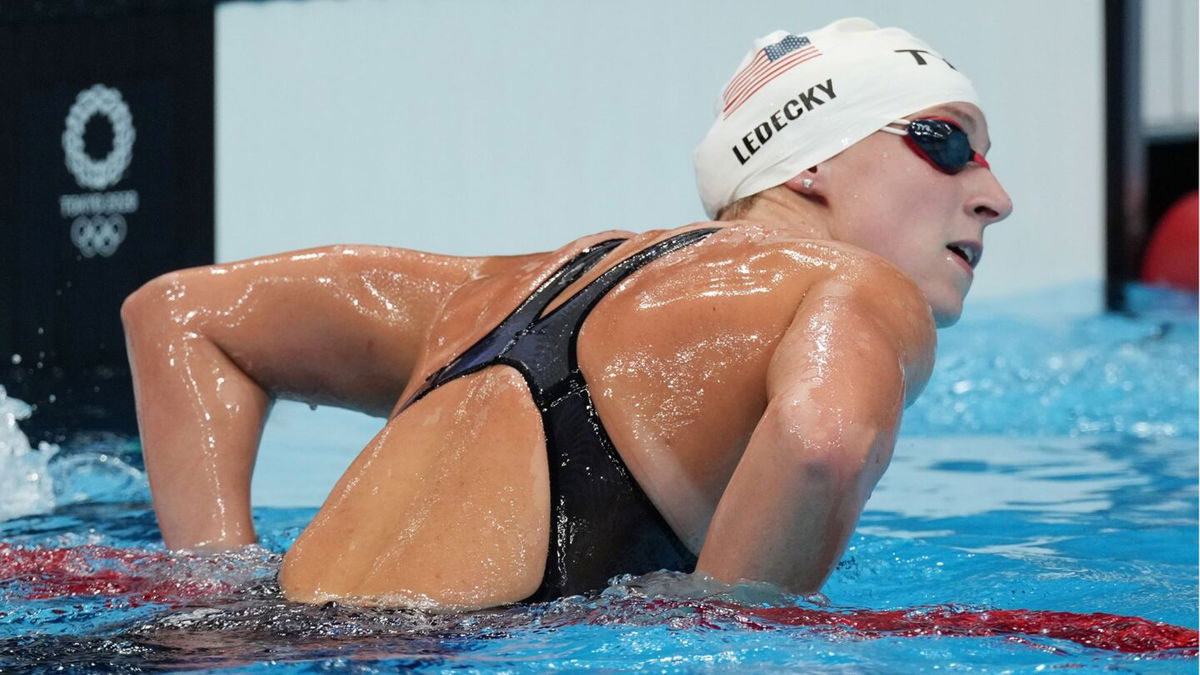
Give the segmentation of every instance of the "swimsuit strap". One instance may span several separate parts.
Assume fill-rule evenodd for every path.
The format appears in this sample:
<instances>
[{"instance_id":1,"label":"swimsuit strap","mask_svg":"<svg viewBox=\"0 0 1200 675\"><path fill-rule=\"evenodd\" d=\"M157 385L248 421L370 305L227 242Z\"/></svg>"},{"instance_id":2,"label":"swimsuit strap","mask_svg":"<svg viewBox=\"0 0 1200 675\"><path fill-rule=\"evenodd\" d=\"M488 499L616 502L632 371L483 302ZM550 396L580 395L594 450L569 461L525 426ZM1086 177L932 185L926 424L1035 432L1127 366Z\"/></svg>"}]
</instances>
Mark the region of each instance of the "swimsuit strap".
<instances>
[{"instance_id":1,"label":"swimsuit strap","mask_svg":"<svg viewBox=\"0 0 1200 675\"><path fill-rule=\"evenodd\" d=\"M599 418L577 360L577 338L583 323L598 301L633 272L665 254L698 242L717 229L691 230L652 245L618 262L550 312L541 314L557 296L625 240L608 240L584 250L557 270L493 330L428 379L422 389L402 407L402 411L440 385L494 364L510 365L522 375L541 414L547 450L551 502L549 548L542 583L530 600L546 600L605 587L609 578L622 573L640 574L664 568L691 572L697 562L694 554L682 543L630 473Z\"/></svg>"},{"instance_id":2,"label":"swimsuit strap","mask_svg":"<svg viewBox=\"0 0 1200 675\"><path fill-rule=\"evenodd\" d=\"M508 363L525 373L535 399L542 408L552 407L557 400L584 384L578 367L576 350L578 335L584 321L598 302L619 283L646 264L666 254L700 241L716 229L700 229L689 231L657 243L622 260L599 276L545 316L535 319L525 330L520 332L500 356L501 362Z\"/></svg>"},{"instance_id":3,"label":"swimsuit strap","mask_svg":"<svg viewBox=\"0 0 1200 675\"><path fill-rule=\"evenodd\" d=\"M433 390L452 380L477 371L496 362L498 357L510 349L515 339L539 317L545 308L567 287L578 279L612 250L625 241L623 238L604 241L583 250L548 277L538 288L494 329L444 367L430 375L420 390L416 393L397 411L397 415Z\"/></svg>"}]
</instances>

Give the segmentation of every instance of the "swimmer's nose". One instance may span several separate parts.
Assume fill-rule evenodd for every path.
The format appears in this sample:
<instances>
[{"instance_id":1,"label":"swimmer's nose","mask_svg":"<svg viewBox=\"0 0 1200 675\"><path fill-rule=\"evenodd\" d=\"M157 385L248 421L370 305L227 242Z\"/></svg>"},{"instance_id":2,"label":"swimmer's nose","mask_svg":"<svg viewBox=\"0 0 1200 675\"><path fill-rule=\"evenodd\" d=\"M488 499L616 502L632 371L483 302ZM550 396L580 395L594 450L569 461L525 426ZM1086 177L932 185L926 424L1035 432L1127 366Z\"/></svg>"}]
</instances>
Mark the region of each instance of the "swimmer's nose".
<instances>
[{"instance_id":1,"label":"swimmer's nose","mask_svg":"<svg viewBox=\"0 0 1200 675\"><path fill-rule=\"evenodd\" d=\"M972 171L981 182L976 188L975 193L965 206L969 214L984 226L1003 220L1011 214L1013 207L1011 198L998 179L990 170Z\"/></svg>"}]
</instances>

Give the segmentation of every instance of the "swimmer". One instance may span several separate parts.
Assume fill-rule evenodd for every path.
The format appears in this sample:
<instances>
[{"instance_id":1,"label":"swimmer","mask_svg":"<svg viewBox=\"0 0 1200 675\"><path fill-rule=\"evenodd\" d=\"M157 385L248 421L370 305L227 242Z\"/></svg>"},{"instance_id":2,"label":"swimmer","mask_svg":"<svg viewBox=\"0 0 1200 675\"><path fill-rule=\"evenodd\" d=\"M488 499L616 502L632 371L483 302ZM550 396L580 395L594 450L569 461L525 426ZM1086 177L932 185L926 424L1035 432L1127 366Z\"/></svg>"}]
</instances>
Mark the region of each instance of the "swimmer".
<instances>
[{"instance_id":1,"label":"swimmer","mask_svg":"<svg viewBox=\"0 0 1200 675\"><path fill-rule=\"evenodd\" d=\"M612 575L667 569L695 572L725 583L765 582L799 594L818 591L842 554L868 497L890 461L903 408L919 395L933 368L936 330L956 322L983 251L983 230L1011 213L1011 200L987 165L988 127L971 83L930 47L902 30L847 18L811 32L773 32L756 42L722 92L713 125L694 154L699 190L710 221L648 232L607 232L578 239L553 252L507 257L456 257L378 246L335 246L174 272L151 281L129 297L122 308L154 508L167 547L218 550L255 543L249 484L265 418L277 398L340 406L387 418L383 428L354 461L284 558L279 583L293 601L462 609L549 598L601 589Z\"/></svg>"}]
</instances>

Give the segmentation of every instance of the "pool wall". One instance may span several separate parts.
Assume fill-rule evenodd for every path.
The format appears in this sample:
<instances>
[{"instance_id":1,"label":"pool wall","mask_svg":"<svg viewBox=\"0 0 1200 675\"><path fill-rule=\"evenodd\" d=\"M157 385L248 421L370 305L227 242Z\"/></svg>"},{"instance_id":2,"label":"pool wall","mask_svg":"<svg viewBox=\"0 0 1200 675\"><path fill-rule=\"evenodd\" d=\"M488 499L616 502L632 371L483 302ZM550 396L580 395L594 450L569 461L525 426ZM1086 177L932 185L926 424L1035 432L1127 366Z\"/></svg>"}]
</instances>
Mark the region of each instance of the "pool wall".
<instances>
[{"instance_id":1,"label":"pool wall","mask_svg":"<svg viewBox=\"0 0 1200 675\"><path fill-rule=\"evenodd\" d=\"M987 111L994 147L988 158L1017 205L1015 215L988 235L986 259L975 282L975 297L997 296L1103 277L1103 107L1102 2L973 2L968 13L954 0L923 1L920 12L906 4L875 0L829 3L696 1L564 3L547 0L496 3L462 0L400 2L311 0L304 2L229 2L218 5L216 18L217 256L220 261L331 243L376 243L458 254L516 254L555 248L575 236L603 230L669 228L704 219L694 183L690 154L710 125L715 96L755 38L779 27L801 32L845 16L864 16L881 25L901 25L934 46L975 82ZM1055 111L1049 123L1030 123L1033 111Z\"/></svg>"}]
</instances>

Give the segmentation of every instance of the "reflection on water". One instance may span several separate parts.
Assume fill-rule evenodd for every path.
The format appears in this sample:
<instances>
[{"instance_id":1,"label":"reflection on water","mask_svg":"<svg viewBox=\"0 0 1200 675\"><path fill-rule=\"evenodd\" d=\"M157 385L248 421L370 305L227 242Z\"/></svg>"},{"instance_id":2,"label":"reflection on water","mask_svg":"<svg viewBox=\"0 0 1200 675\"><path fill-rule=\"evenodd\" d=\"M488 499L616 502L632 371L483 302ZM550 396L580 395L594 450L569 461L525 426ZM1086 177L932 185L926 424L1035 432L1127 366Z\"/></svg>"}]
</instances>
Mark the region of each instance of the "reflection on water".
<instances>
[{"instance_id":1,"label":"reflection on water","mask_svg":"<svg viewBox=\"0 0 1200 675\"><path fill-rule=\"evenodd\" d=\"M936 371L921 398L904 413L903 436L981 435L1030 438L1127 435L1144 438L1183 438L1195 441L1198 432L1197 401L1198 392L1196 295L1142 287L1130 288L1130 296L1139 316L1099 315L1065 321L1055 316L1055 308L1085 303L1095 289L1068 288L1052 299L1043 293L1021 299L1011 299L976 318L968 318L952 329L940 331Z\"/></svg>"},{"instance_id":2,"label":"reflection on water","mask_svg":"<svg viewBox=\"0 0 1200 675\"><path fill-rule=\"evenodd\" d=\"M1187 450L1195 445L1188 441L1142 443L1142 453L1164 454L1173 459L1150 476L1136 469L1137 453L1114 454L1109 445L1093 439L1056 438L1034 440L970 436L966 437L905 439L899 441L892 464L870 499L868 508L913 517L940 518L1009 510L1036 511L1049 518L1066 513L1094 513L1112 509L1120 495L1145 487L1161 472L1166 477L1195 477L1197 470L1196 456ZM1175 497L1185 499L1196 491L1184 489Z\"/></svg>"}]
</instances>

